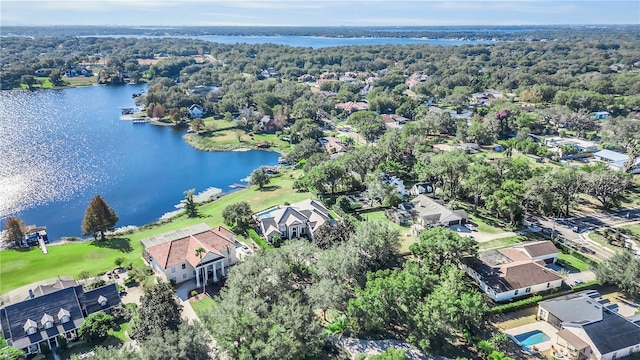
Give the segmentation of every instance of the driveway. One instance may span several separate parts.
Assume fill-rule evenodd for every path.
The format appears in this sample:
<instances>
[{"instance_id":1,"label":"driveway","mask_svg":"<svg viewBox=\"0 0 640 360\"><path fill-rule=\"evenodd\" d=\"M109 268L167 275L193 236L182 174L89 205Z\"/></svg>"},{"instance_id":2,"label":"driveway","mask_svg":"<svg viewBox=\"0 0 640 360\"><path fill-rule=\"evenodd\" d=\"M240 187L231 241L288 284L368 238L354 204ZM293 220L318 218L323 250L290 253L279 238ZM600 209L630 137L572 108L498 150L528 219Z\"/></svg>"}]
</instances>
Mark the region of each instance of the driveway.
<instances>
[{"instance_id":1,"label":"driveway","mask_svg":"<svg viewBox=\"0 0 640 360\"><path fill-rule=\"evenodd\" d=\"M578 281L587 282L591 281L596 280L596 276L594 272L589 270L585 271L583 271L578 273L568 274L566 278L565 277L565 282L570 285L574 284L574 282Z\"/></svg>"}]
</instances>

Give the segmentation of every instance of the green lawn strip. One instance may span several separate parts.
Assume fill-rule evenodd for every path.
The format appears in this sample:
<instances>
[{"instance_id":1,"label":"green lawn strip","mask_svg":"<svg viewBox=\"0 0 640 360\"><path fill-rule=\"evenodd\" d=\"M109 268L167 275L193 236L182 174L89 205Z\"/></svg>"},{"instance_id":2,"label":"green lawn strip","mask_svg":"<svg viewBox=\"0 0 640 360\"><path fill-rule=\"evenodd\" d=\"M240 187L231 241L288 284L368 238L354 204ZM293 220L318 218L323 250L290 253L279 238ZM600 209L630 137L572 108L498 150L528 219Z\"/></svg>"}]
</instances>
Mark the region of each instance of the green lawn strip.
<instances>
[{"instance_id":1,"label":"green lawn strip","mask_svg":"<svg viewBox=\"0 0 640 360\"><path fill-rule=\"evenodd\" d=\"M595 232L590 232L588 235L589 238L594 241L603 246L613 250L616 251L620 250L622 248L613 245L606 241L601 233L597 231L593 231Z\"/></svg>"},{"instance_id":2,"label":"green lawn strip","mask_svg":"<svg viewBox=\"0 0 640 360\"><path fill-rule=\"evenodd\" d=\"M91 274L98 274L114 267L114 260L119 257L124 257L126 262L141 263L142 246L139 240L203 222L211 226L223 225L222 211L225 207L236 202L247 201L255 212L286 202L292 203L310 198L311 193L299 193L292 189L293 178L286 174L273 178L267 190L259 190L255 187L226 195L213 202L199 206L200 216L195 218L180 216L168 223L144 228L140 232L103 241L48 246L49 253L45 255L37 248L26 250L0 250L0 294L34 282L61 276L76 276L82 271L87 271Z\"/></svg>"},{"instance_id":3,"label":"green lawn strip","mask_svg":"<svg viewBox=\"0 0 640 360\"><path fill-rule=\"evenodd\" d=\"M194 299L190 300L190 304L197 315L202 321L203 315L210 311L213 307L216 302L208 295L198 299Z\"/></svg>"},{"instance_id":4,"label":"green lawn strip","mask_svg":"<svg viewBox=\"0 0 640 360\"><path fill-rule=\"evenodd\" d=\"M622 230L629 233L630 234L633 241L635 241L638 246L640 246L640 224L635 224L633 225L629 225L621 227Z\"/></svg>"},{"instance_id":5,"label":"green lawn strip","mask_svg":"<svg viewBox=\"0 0 640 360\"><path fill-rule=\"evenodd\" d=\"M564 267L568 270L572 270L574 269L581 272L586 271L590 269L589 265L583 261L569 254L559 253L557 258L564 263Z\"/></svg>"},{"instance_id":6,"label":"green lawn strip","mask_svg":"<svg viewBox=\"0 0 640 360\"><path fill-rule=\"evenodd\" d=\"M512 236L501 238L479 243L479 249L482 250L501 248L508 247L522 242L527 240L525 236L515 235L517 236Z\"/></svg>"}]
</instances>

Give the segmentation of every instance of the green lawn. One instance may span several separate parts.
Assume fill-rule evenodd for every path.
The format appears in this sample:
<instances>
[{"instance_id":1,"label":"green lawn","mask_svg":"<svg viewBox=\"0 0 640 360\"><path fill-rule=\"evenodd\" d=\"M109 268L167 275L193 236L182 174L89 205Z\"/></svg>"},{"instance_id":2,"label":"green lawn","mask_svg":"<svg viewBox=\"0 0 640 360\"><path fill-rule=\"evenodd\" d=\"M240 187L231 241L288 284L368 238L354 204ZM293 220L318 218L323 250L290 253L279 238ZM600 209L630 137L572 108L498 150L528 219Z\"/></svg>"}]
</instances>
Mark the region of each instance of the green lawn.
<instances>
[{"instance_id":1,"label":"green lawn","mask_svg":"<svg viewBox=\"0 0 640 360\"><path fill-rule=\"evenodd\" d=\"M199 299L190 301L190 304L195 312L202 321L202 319L204 314L206 314L214 305L214 301L210 296L206 296Z\"/></svg>"},{"instance_id":2,"label":"green lawn","mask_svg":"<svg viewBox=\"0 0 640 360\"><path fill-rule=\"evenodd\" d=\"M583 261L569 254L559 253L558 255L558 259L560 260L565 264L565 268L571 269L572 268L576 271L583 272L581 271L586 271L590 269L589 265Z\"/></svg>"},{"instance_id":3,"label":"green lawn","mask_svg":"<svg viewBox=\"0 0 640 360\"><path fill-rule=\"evenodd\" d=\"M527 238L523 236L516 235L516 236L505 237L479 243L479 248L481 251L483 250L508 247L522 242L527 240Z\"/></svg>"},{"instance_id":4,"label":"green lawn","mask_svg":"<svg viewBox=\"0 0 640 360\"><path fill-rule=\"evenodd\" d=\"M386 216L383 209L373 211L360 214L363 219L370 221L381 221L386 223L394 229L398 230L400 234L400 253L404 253L409 251L410 246L417 241L417 237L410 235L410 227L406 226L401 226L390 220Z\"/></svg>"},{"instance_id":5,"label":"green lawn","mask_svg":"<svg viewBox=\"0 0 640 360\"><path fill-rule=\"evenodd\" d=\"M188 144L197 149L208 151L212 150L214 151L229 150L245 148L256 148L258 143L268 142L272 145L269 149L285 153L290 151L294 146L278 138L275 134L250 134L226 126L230 125L223 120L206 120L205 124L217 124L222 122L221 127L216 131L199 134L187 134L184 138ZM240 132L240 141L238 141L237 133Z\"/></svg>"},{"instance_id":6,"label":"green lawn","mask_svg":"<svg viewBox=\"0 0 640 360\"><path fill-rule=\"evenodd\" d=\"M293 172L274 177L266 189L260 190L254 187L229 194L213 202L199 206L200 217L192 218L180 216L165 224L145 226L138 232L131 235L108 239L104 241L94 241L63 245L48 246L49 252L46 256L37 248L26 250L0 250L0 295L33 282L66 275L76 277L82 270L93 274L104 272L114 267L114 260L119 257L125 257L125 264L129 262L141 263L142 248L139 240L202 222L212 226L223 225L222 212L225 207L235 202L246 201L251 205L252 210L256 212L285 202L294 203L311 197L311 193L299 193L293 190L292 186L297 173Z\"/></svg>"},{"instance_id":7,"label":"green lawn","mask_svg":"<svg viewBox=\"0 0 640 360\"><path fill-rule=\"evenodd\" d=\"M633 240L640 246L640 224L633 224L635 225L630 225L621 227L621 229L628 233L630 235L631 235Z\"/></svg>"}]
</instances>

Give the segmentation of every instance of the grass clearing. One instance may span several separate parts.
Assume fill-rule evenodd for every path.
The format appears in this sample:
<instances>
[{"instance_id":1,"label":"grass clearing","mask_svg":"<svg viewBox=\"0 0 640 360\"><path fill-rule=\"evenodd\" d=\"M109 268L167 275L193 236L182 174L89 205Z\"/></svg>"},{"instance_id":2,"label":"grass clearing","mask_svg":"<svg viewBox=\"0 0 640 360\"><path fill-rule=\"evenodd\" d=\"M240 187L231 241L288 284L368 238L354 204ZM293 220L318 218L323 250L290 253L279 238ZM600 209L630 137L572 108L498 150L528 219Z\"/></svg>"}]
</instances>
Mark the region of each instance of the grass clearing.
<instances>
[{"instance_id":1,"label":"grass clearing","mask_svg":"<svg viewBox=\"0 0 640 360\"><path fill-rule=\"evenodd\" d=\"M213 299L207 295L198 299L191 299L189 302L197 316L202 320L204 315L211 309L212 309L215 303Z\"/></svg>"},{"instance_id":2,"label":"grass clearing","mask_svg":"<svg viewBox=\"0 0 640 360\"><path fill-rule=\"evenodd\" d=\"M512 236L501 238L479 243L479 250L495 249L508 247L525 241L528 239L524 236L516 235L517 236Z\"/></svg>"},{"instance_id":3,"label":"grass clearing","mask_svg":"<svg viewBox=\"0 0 640 360\"><path fill-rule=\"evenodd\" d=\"M562 261L567 269L568 270L573 270L581 272L589 270L590 266L588 264L572 255L568 254L560 253L558 255L558 259Z\"/></svg>"},{"instance_id":4,"label":"grass clearing","mask_svg":"<svg viewBox=\"0 0 640 360\"><path fill-rule=\"evenodd\" d=\"M4 250L0 252L0 294L34 282L61 276L77 276L82 271L87 271L92 275L104 272L114 267L114 260L119 257L125 258L125 263L141 264L142 247L140 241L142 239L203 222L211 226L223 225L222 211L227 205L246 200L255 212L286 202L292 203L313 197L310 193L300 193L292 189L293 182L299 173L295 170L272 178L271 182L263 191L254 187L228 194L215 201L198 206L199 217L191 218L182 215L165 224L153 224L142 227L139 232L125 236L110 238L103 241L92 241L48 246L49 253L45 255L37 248L18 250Z\"/></svg>"},{"instance_id":5,"label":"grass clearing","mask_svg":"<svg viewBox=\"0 0 640 360\"><path fill-rule=\"evenodd\" d=\"M415 236L411 235L410 228L409 226L403 226L399 225L387 218L384 212L384 209L378 209L373 211L361 213L362 218L367 221L379 221L383 222L387 224L393 229L399 230L400 236L400 253L404 253L409 252L409 247L419 239Z\"/></svg>"}]
</instances>

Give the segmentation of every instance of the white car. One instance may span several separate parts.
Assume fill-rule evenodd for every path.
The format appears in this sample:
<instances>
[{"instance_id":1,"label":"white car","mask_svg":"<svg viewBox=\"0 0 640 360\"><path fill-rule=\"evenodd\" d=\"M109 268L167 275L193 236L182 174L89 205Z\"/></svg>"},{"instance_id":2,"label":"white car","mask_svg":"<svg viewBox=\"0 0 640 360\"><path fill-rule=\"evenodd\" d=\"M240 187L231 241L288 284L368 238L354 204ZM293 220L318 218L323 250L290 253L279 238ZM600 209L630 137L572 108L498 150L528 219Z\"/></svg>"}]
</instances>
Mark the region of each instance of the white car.
<instances>
[{"instance_id":1,"label":"white car","mask_svg":"<svg viewBox=\"0 0 640 360\"><path fill-rule=\"evenodd\" d=\"M475 226L474 225L470 223L467 223L463 225L465 226L465 227L470 230L473 231L475 230Z\"/></svg>"}]
</instances>

